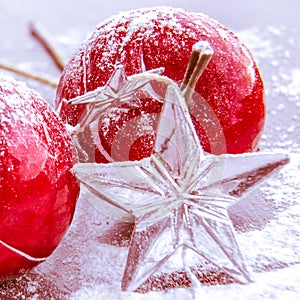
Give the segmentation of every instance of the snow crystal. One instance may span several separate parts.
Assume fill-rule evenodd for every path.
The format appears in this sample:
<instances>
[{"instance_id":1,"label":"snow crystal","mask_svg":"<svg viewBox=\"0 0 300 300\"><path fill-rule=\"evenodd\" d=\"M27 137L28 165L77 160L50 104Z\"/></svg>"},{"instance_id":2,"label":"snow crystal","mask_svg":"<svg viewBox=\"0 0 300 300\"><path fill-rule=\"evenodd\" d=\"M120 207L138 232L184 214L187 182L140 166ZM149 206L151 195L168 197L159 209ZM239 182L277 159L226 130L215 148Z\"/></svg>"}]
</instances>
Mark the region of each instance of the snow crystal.
<instances>
[{"instance_id":1,"label":"snow crystal","mask_svg":"<svg viewBox=\"0 0 300 300\"><path fill-rule=\"evenodd\" d=\"M267 28L271 34L272 33L274 35L280 36L282 33L280 28L272 26L268 26Z\"/></svg>"}]
</instances>

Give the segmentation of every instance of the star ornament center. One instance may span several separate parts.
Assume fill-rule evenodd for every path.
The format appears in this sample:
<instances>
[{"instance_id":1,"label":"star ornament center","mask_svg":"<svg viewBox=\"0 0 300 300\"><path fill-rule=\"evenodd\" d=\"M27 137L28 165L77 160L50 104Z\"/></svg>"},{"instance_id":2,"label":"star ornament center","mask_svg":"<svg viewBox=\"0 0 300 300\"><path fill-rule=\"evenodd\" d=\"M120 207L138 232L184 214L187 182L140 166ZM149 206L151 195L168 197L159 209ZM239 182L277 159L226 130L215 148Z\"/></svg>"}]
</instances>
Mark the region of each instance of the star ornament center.
<instances>
[{"instance_id":1,"label":"star ornament center","mask_svg":"<svg viewBox=\"0 0 300 300\"><path fill-rule=\"evenodd\" d=\"M184 269L192 277L192 270L199 261L205 261L226 273L239 283L246 283L252 281L251 274L236 240L235 232L227 211L228 207L239 200L277 169L289 161L289 155L259 152L255 153L215 155L204 153L195 131L187 105L179 87L171 79L155 74L145 74L136 78L149 84L140 87L149 88L151 80L166 84L163 108L160 116L153 153L150 157L137 161L114 162L106 164L88 163L78 163L73 170L93 205L103 213L115 218L133 220L135 224L131 239L127 260L122 281L122 290L135 291L140 287L153 275L161 272L172 259L176 256L176 268L180 270Z\"/></svg>"},{"instance_id":2,"label":"star ornament center","mask_svg":"<svg viewBox=\"0 0 300 300\"><path fill-rule=\"evenodd\" d=\"M216 161L209 164L208 168L204 163L200 164L197 170L191 174L192 168L182 178L176 174L172 174L172 169L160 154L155 153L150 157L148 169L143 168L139 171L143 172L143 177L152 179L151 185L161 196L161 201L147 202L139 202L136 206L132 207L132 212L136 218L136 222L140 224L152 222L169 215L176 210L182 212L183 219L187 226L189 226L189 215L197 211L198 215L209 215L210 217L225 223L229 220L223 210L226 210L228 206L237 200L230 195L226 196L218 192L217 185L205 185L204 183L208 181L210 176L216 176L211 172L224 167L222 160L218 165ZM202 185L198 185L201 181Z\"/></svg>"}]
</instances>

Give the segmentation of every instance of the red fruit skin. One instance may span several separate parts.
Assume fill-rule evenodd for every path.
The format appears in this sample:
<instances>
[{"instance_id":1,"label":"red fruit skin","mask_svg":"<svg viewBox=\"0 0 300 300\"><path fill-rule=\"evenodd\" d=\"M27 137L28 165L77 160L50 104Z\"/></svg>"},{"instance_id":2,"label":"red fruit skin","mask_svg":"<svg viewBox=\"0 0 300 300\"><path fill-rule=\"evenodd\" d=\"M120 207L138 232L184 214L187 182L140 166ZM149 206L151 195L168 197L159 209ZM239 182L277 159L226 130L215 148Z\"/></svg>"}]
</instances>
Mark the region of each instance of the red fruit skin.
<instances>
[{"instance_id":1,"label":"red fruit skin","mask_svg":"<svg viewBox=\"0 0 300 300\"><path fill-rule=\"evenodd\" d=\"M238 39L233 33L217 22L202 14L165 7L156 7L126 12L112 17L100 24L70 60L66 66L60 80L57 92L56 105L60 105L64 98L68 100L104 85L112 74L116 64L123 64L127 75L140 73L144 67L148 70L161 67L165 68L164 74L180 84L183 79L193 44L199 41L208 41L214 49L214 54L209 64L197 84L195 89L196 93L205 99L205 106L193 99L190 107L190 111L198 134L204 150L215 154L228 153L243 153L257 150L259 138L263 129L265 118L264 88L262 79L258 68L249 51ZM63 120L73 126L77 124L81 116L84 106L72 106L63 104L60 113ZM106 134L99 123L100 137L102 141L110 138L115 135L113 127L119 122L113 119L115 111L111 113L111 133L105 129ZM139 113L145 113L142 106ZM110 152L111 144L106 150ZM140 145L141 149L148 146ZM109 118L109 111L105 118Z\"/></svg>"},{"instance_id":2,"label":"red fruit skin","mask_svg":"<svg viewBox=\"0 0 300 300\"><path fill-rule=\"evenodd\" d=\"M0 74L0 210L0 279L23 272L39 263L39 260L29 259L26 255L36 259L47 258L57 246L71 223L79 190L77 181L70 171L76 160L76 154L72 141L61 120L47 103L36 93L20 82L15 81L9 77ZM19 250L27 255L18 254ZM9 247L14 248L18 251L12 251Z\"/></svg>"}]
</instances>

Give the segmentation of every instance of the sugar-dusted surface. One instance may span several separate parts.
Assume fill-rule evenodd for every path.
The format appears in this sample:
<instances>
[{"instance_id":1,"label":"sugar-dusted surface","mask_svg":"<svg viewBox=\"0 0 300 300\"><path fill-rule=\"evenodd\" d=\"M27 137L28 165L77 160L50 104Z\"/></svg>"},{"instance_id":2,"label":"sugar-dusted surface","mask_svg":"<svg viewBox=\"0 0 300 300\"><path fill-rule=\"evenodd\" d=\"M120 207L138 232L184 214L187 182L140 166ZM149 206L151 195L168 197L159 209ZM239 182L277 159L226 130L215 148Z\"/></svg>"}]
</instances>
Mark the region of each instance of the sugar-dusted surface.
<instances>
[{"instance_id":1,"label":"sugar-dusted surface","mask_svg":"<svg viewBox=\"0 0 300 300\"><path fill-rule=\"evenodd\" d=\"M234 284L228 285L202 286L197 292L198 298L211 299L298 299L300 294L299 269L299 204L300 200L299 183L299 158L295 157L289 166L284 169L270 181L254 192L243 202L231 208L231 216L237 226L239 242L244 251L254 272L255 282L247 286ZM153 292L146 294L129 294L120 292L120 281L127 253L128 240L119 238L115 233L113 245L106 245L108 230L114 225L112 221L102 216L81 197L73 224L65 239L49 260L27 275L1 285L0 299L109 299L193 299L189 289L171 289L167 293ZM235 6L217 1L206 1L211 4L203 4L210 15L234 28L238 34L251 50L258 63L265 81L267 108L267 121L260 147L265 150L299 152L300 141L299 134L300 99L298 82L300 49L299 28L291 26L297 24L298 1L290 1L288 6L281 1L263 1L262 7L255 1L248 2L228 1ZM141 6L140 2L121 3L120 8L98 9L84 7L80 12L91 18L87 21L79 15L79 9L75 7L73 14L77 22L62 8L57 14L48 14L55 9L47 2L44 8L47 14L37 5L32 5L30 0L20 19L26 20L26 16L38 19L42 15L56 42L68 54L100 20L117 11ZM10 26L2 26L10 35L1 34L7 42L2 43L0 49L2 57L11 62L22 65L29 69L49 72L54 77L58 75L42 50L26 34L26 22L19 24L16 14L21 14L17 8L7 10L8 4L2 3L3 12L10 11L2 20L6 20ZM54 92L33 82L28 82L41 91L52 102ZM202 10L202 5L187 2L187 8ZM242 224L238 217L246 205L247 211L242 217ZM60 20L55 23L50 21L56 17ZM121 239L123 247L116 247ZM26 47L16 47L16 42ZM17 27L19 35L14 34ZM162 4L152 1L154 5ZM249 12L256 9L256 13ZM247 10L247 14L240 13ZM32 53L36 54L34 60Z\"/></svg>"}]
</instances>

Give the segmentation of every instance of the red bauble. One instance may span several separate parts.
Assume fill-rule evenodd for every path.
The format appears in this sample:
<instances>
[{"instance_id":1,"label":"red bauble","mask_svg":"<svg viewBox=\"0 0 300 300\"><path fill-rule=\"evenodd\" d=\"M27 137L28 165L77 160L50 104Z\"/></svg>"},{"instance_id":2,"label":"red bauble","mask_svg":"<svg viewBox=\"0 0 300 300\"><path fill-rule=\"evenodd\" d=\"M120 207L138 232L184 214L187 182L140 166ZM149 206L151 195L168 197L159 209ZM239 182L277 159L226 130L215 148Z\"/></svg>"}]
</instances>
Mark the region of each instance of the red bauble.
<instances>
[{"instance_id":1,"label":"red bauble","mask_svg":"<svg viewBox=\"0 0 300 300\"><path fill-rule=\"evenodd\" d=\"M0 75L0 279L20 273L36 265L51 254L57 246L71 223L79 190L79 186L75 178L70 171L75 161L75 155L73 143L62 122L53 110L39 95L30 89L24 84L4 75Z\"/></svg>"},{"instance_id":2,"label":"red bauble","mask_svg":"<svg viewBox=\"0 0 300 300\"><path fill-rule=\"evenodd\" d=\"M61 77L57 93L56 106L60 105L64 99L68 100L104 85L108 80L118 64L123 65L127 76L144 71L161 67L165 68L164 74L180 84L183 79L193 45L199 41L208 41L214 50L214 55L197 84L195 90L197 96L191 101L190 110L196 129L204 150L217 154L224 153L241 153L257 150L258 142L264 125L265 111L263 84L258 68L249 51L231 31L205 15L166 7L158 7L129 11L112 17L100 24L67 64ZM145 105L143 100L140 108L130 108L124 114L124 108L118 111L111 109L105 113L105 122L99 121L99 136L106 151L111 154L117 131L133 116L159 113L160 109L155 100L151 106L147 98ZM80 105L74 106L63 104L60 114L64 121L74 126L79 122L84 106ZM140 158L149 154L153 143L153 138L142 138L132 147L130 159ZM96 154L96 161L105 161L100 154ZM144 123L146 129L149 133L149 124ZM154 132L156 122L153 122L153 128ZM136 154L145 150L145 154Z\"/></svg>"}]
</instances>

